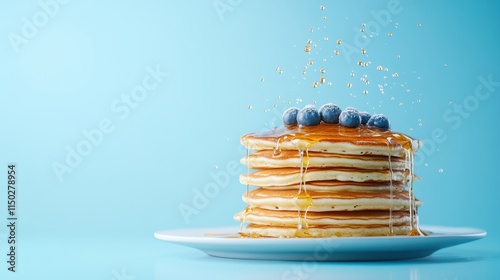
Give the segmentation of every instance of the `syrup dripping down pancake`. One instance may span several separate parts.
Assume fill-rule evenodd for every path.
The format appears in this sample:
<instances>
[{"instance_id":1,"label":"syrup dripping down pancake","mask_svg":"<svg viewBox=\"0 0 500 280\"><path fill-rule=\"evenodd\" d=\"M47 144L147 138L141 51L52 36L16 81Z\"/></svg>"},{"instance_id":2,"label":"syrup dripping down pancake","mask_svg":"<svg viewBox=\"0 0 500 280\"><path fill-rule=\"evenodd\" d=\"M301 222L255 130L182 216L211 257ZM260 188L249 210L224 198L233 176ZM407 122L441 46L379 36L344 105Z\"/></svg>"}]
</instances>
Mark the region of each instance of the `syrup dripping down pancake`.
<instances>
[{"instance_id":1,"label":"syrup dripping down pancake","mask_svg":"<svg viewBox=\"0 0 500 280\"><path fill-rule=\"evenodd\" d=\"M272 150L278 148L277 150L297 150L297 148L307 149L311 152L319 152L340 154L363 155L376 155L404 157L407 150L412 149L415 153L422 143L404 134L395 132L388 130L371 129L364 126L356 128L348 128L338 125L334 125L322 123L317 126L307 127L300 127L298 126L277 128L273 130L263 133L253 133L247 134L241 137L241 142L247 149L254 150Z\"/></svg>"}]
</instances>

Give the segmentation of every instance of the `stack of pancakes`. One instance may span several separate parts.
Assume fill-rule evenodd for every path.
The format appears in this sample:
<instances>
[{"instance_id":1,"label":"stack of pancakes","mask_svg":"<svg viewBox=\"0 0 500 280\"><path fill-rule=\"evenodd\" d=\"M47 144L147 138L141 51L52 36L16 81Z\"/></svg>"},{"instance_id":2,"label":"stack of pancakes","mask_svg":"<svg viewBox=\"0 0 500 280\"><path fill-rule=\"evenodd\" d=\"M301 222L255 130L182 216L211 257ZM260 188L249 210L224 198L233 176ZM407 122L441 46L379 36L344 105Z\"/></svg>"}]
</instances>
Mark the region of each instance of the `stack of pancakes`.
<instances>
[{"instance_id":1,"label":"stack of pancakes","mask_svg":"<svg viewBox=\"0 0 500 280\"><path fill-rule=\"evenodd\" d=\"M240 161L248 167L248 173L240 175L240 182L248 187L242 198L248 205L242 212L235 215L235 219L248 225L240 230L243 236L260 237L317 237L415 235L421 234L418 228L417 208L421 203L413 197L413 155L419 146L419 142L401 133L362 126L355 128L348 128L335 124L322 124L315 126L286 126L264 133L253 133L242 136L241 141L249 153Z\"/></svg>"}]
</instances>

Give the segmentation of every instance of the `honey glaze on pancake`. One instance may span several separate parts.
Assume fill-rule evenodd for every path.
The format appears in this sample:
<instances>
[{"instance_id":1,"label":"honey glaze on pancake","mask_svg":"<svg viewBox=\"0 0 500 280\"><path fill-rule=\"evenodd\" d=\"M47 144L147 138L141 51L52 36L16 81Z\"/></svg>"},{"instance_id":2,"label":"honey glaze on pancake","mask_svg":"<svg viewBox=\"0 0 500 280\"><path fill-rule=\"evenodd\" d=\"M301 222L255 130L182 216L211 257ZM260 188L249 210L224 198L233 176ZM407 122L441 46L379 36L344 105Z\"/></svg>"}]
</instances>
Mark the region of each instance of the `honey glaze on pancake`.
<instances>
[{"instance_id":1,"label":"honey glaze on pancake","mask_svg":"<svg viewBox=\"0 0 500 280\"><path fill-rule=\"evenodd\" d=\"M386 138L392 138L395 144L404 148L411 146L414 139L404 134L396 132L374 128L370 128L364 125L356 128L349 128L336 124L325 124L323 122L316 126L301 126L295 125L276 128L267 132L259 133L253 133L247 134L241 137L242 143L245 144L249 138L256 138L271 141L277 143L277 148L280 148L280 144L284 141L292 141L298 139L311 143L323 141L336 143L341 142L351 143L356 145L379 146L387 146Z\"/></svg>"}]
</instances>

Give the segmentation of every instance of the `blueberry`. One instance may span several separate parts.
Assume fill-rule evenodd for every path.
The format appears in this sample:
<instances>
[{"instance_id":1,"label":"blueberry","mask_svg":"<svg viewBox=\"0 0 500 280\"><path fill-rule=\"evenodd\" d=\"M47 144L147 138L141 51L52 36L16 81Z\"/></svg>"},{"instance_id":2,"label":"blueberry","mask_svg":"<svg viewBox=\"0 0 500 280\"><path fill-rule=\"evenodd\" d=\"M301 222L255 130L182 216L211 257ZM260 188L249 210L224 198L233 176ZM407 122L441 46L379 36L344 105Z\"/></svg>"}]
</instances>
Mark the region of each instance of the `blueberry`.
<instances>
[{"instance_id":1,"label":"blueberry","mask_svg":"<svg viewBox=\"0 0 500 280\"><path fill-rule=\"evenodd\" d=\"M368 112L364 111L359 113L361 117L361 124L366 125L371 116Z\"/></svg>"},{"instance_id":2,"label":"blueberry","mask_svg":"<svg viewBox=\"0 0 500 280\"><path fill-rule=\"evenodd\" d=\"M359 114L359 110L353 107L347 107L343 110L345 111L348 110L352 110L358 112Z\"/></svg>"},{"instance_id":3,"label":"blueberry","mask_svg":"<svg viewBox=\"0 0 500 280\"><path fill-rule=\"evenodd\" d=\"M356 110L349 109L342 111L342 112L339 117L339 123L343 126L347 127L352 128L358 127L361 123L361 118L359 112Z\"/></svg>"},{"instance_id":4,"label":"blueberry","mask_svg":"<svg viewBox=\"0 0 500 280\"><path fill-rule=\"evenodd\" d=\"M299 109L295 107L291 107L284 112L282 117L285 125L293 125L297 124L297 116Z\"/></svg>"},{"instance_id":5,"label":"blueberry","mask_svg":"<svg viewBox=\"0 0 500 280\"><path fill-rule=\"evenodd\" d=\"M372 116L371 117L367 123L368 126L377 127L383 129L389 129L390 127L390 123L388 119L385 115L381 114L376 114Z\"/></svg>"},{"instance_id":6,"label":"blueberry","mask_svg":"<svg viewBox=\"0 0 500 280\"><path fill-rule=\"evenodd\" d=\"M340 107L332 103L326 103L328 104L324 104L319 110L319 113L322 121L326 123L333 124L335 124L339 122L339 118L341 111Z\"/></svg>"},{"instance_id":7,"label":"blueberry","mask_svg":"<svg viewBox=\"0 0 500 280\"><path fill-rule=\"evenodd\" d=\"M298 112L297 117L297 121L299 125L306 126L314 126L319 124L321 120L320 115L316 108L311 105L307 105L309 106L306 106Z\"/></svg>"}]
</instances>

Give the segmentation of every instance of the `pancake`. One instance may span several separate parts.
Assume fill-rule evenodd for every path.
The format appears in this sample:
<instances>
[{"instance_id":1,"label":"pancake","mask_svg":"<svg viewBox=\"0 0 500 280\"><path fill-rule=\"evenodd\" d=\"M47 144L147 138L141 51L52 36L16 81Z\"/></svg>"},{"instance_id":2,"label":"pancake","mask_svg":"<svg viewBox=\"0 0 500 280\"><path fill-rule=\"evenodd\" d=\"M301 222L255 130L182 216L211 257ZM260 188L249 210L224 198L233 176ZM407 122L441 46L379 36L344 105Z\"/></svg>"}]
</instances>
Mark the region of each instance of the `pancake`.
<instances>
[{"instance_id":1,"label":"pancake","mask_svg":"<svg viewBox=\"0 0 500 280\"><path fill-rule=\"evenodd\" d=\"M264 209L293 211L302 210L307 210L311 212L322 211L351 211L374 210L384 210L388 211L409 210L409 201L408 192L404 191L390 193L392 192L354 192L350 191L334 192L325 192L309 191L298 194L296 190L271 190L259 188L243 195L243 201L252 207L259 207ZM417 201L417 207L421 204Z\"/></svg>"},{"instance_id":2,"label":"pancake","mask_svg":"<svg viewBox=\"0 0 500 280\"><path fill-rule=\"evenodd\" d=\"M386 211L375 211L339 211L317 212L301 212L300 223L305 222L309 227L322 226L351 226L356 225L360 226L379 225L383 225L387 228L391 223L394 225L409 225L409 211L394 211L390 214ZM235 220L248 222L255 224L286 227L293 227L297 228L298 222L298 211L280 211L270 210L256 207L254 208L249 208L239 213L234 216Z\"/></svg>"},{"instance_id":3,"label":"pancake","mask_svg":"<svg viewBox=\"0 0 500 280\"><path fill-rule=\"evenodd\" d=\"M334 124L328 124L322 123L316 126L306 127L292 126L276 128L270 131L262 133L252 133L241 136L241 142L247 149L254 150L297 150L297 148L311 152L315 152L358 155L377 155L405 157L407 151L411 150L415 153L421 145L420 141L415 140L404 134L395 132L389 130L371 129L364 126L356 128L349 128Z\"/></svg>"},{"instance_id":4,"label":"pancake","mask_svg":"<svg viewBox=\"0 0 500 280\"><path fill-rule=\"evenodd\" d=\"M376 170L392 168L394 170L400 170L405 168L404 158L392 157L389 163L387 156L366 155L364 156L357 155L335 154L315 152L307 152L307 163L308 167L339 167L365 169L376 169ZM252 168L272 168L295 167L301 167L301 161L300 154L295 150L282 150L278 152L271 150L260 150L255 152L247 157L243 157L240 162Z\"/></svg>"},{"instance_id":5,"label":"pancake","mask_svg":"<svg viewBox=\"0 0 500 280\"><path fill-rule=\"evenodd\" d=\"M302 181L323 181L330 180L356 182L385 181L405 181L405 173L400 170L369 170L338 168L308 168L305 172L299 168L282 168L278 169L262 169L258 171L247 174L240 174L240 183L255 186L280 186L298 184Z\"/></svg>"},{"instance_id":6,"label":"pancake","mask_svg":"<svg viewBox=\"0 0 500 280\"><path fill-rule=\"evenodd\" d=\"M293 237L308 238L345 237L358 237L377 236L400 235L406 235L411 229L410 225L394 225L391 232L388 231L388 227L384 225L356 226L332 226L310 227L306 229L301 229L299 230L295 227L284 227L265 225L249 224L241 235L248 237L264 237L287 238Z\"/></svg>"},{"instance_id":7,"label":"pancake","mask_svg":"<svg viewBox=\"0 0 500 280\"><path fill-rule=\"evenodd\" d=\"M405 189L405 184L402 182L358 182L350 182L331 180L325 181L311 181L306 184L305 188L309 191L323 191L327 192L342 191L352 191L356 192L373 191L390 191L391 189L394 191L401 191ZM262 186L261 188L265 189L276 190L287 190L291 189L297 191L304 187L299 184L292 184L294 185L275 186L277 185L269 186Z\"/></svg>"}]
</instances>

